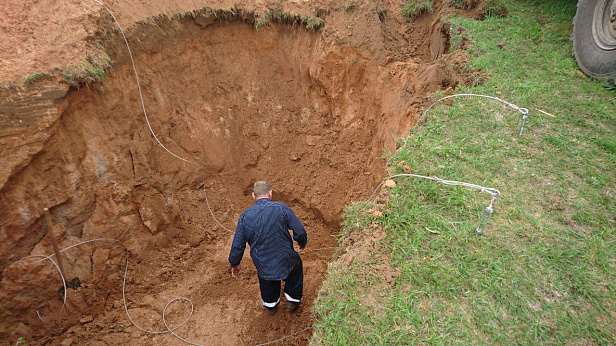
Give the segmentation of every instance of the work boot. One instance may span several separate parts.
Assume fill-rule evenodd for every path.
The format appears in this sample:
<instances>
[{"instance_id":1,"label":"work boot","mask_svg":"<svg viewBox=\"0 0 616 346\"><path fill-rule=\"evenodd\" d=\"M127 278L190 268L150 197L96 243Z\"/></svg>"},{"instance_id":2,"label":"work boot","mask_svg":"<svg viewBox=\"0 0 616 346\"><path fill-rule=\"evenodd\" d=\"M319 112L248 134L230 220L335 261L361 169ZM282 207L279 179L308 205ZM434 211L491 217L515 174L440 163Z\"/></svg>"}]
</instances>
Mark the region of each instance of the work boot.
<instances>
[{"instance_id":1,"label":"work boot","mask_svg":"<svg viewBox=\"0 0 616 346\"><path fill-rule=\"evenodd\" d=\"M287 310L291 312L295 312L297 310L300 305L300 303L298 302L290 302L289 300L286 304Z\"/></svg>"},{"instance_id":2,"label":"work boot","mask_svg":"<svg viewBox=\"0 0 616 346\"><path fill-rule=\"evenodd\" d=\"M269 315L275 315L277 308L278 305L276 305L276 306L272 308L267 308L266 306L266 309Z\"/></svg>"}]
</instances>

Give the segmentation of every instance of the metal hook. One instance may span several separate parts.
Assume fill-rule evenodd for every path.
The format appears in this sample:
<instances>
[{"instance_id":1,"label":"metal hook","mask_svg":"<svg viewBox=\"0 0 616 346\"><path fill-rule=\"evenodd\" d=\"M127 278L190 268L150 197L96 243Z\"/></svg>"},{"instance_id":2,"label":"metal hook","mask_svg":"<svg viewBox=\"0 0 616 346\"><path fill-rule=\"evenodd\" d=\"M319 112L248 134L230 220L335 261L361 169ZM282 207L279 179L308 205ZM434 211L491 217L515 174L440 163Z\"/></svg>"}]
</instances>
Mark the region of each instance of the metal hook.
<instances>
[{"instance_id":1,"label":"metal hook","mask_svg":"<svg viewBox=\"0 0 616 346\"><path fill-rule=\"evenodd\" d=\"M476 230L477 234L481 235L487 226L491 217L493 210L492 205L489 205L484 211L484 212L480 219Z\"/></svg>"},{"instance_id":2,"label":"metal hook","mask_svg":"<svg viewBox=\"0 0 616 346\"><path fill-rule=\"evenodd\" d=\"M529 113L528 109L524 108L522 108L518 109L522 112L523 116L521 126L519 132L519 136L521 136L524 128L525 123L528 117L528 113Z\"/></svg>"}]
</instances>

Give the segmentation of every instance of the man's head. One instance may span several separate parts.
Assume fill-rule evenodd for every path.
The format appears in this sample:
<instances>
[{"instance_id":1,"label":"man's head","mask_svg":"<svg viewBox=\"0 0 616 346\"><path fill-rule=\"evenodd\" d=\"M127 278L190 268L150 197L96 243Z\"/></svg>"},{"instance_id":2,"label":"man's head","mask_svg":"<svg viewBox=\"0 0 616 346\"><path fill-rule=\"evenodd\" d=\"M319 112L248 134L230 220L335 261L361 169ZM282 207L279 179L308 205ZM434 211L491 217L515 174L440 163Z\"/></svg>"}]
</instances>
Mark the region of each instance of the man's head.
<instances>
[{"instance_id":1,"label":"man's head","mask_svg":"<svg viewBox=\"0 0 616 346\"><path fill-rule=\"evenodd\" d=\"M271 185L266 181L258 181L254 183L252 196L256 200L262 198L272 198L272 192Z\"/></svg>"}]
</instances>

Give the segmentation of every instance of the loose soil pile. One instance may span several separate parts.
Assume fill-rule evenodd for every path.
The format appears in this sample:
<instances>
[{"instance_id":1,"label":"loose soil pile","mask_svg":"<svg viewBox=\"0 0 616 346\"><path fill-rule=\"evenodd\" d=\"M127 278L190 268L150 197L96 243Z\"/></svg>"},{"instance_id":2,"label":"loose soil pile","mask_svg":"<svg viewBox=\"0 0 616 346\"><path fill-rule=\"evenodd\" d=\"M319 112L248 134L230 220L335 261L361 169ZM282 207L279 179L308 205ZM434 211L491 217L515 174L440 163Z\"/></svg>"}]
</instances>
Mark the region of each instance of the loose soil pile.
<instances>
[{"instance_id":1,"label":"loose soil pile","mask_svg":"<svg viewBox=\"0 0 616 346\"><path fill-rule=\"evenodd\" d=\"M102 83L78 89L68 88L55 71L24 87L10 82L0 90L0 138L2 165L0 169L0 271L0 337L13 343L22 336L31 344L182 344L171 336L140 333L127 319L122 302L121 286L125 259L124 249L111 243L93 243L66 252L68 278L79 277L82 284L77 290L69 289L67 310L61 314L61 281L50 263L25 266L12 262L30 254L52 254L42 213L44 206L51 209L62 246L93 238L119 238L132 253L126 288L128 307L135 322L150 330L164 330L160 313L168 301L178 296L190 297L195 307L194 316L177 333L192 341L207 344L257 344L282 337L309 326L313 319L311 308L333 250L313 251L304 254L305 301L294 317L283 310L273 317L265 314L260 303L256 273L246 253L242 279L231 279L226 261L233 233L218 225L207 212L204 191L220 223L232 229L240 213L251 204L251 184L263 178L272 182L275 199L289 204L305 224L310 240L308 249L334 246L342 207L354 200L365 199L384 173L383 150L396 148L394 140L409 131L432 92L454 87L465 77L464 56L448 54L449 26L440 21L450 4L436 0L434 12L403 23L398 2L363 3L348 7L332 2L252 5L258 10L267 7L285 13L309 13L326 21L321 31L307 30L302 20L273 20L256 30L257 15L248 10L222 15L203 10L182 18L155 17L136 23L137 13L152 15L184 8L170 1L157 1L147 8L137 1L129 12L125 3L116 6L122 24L133 24L127 32L139 74L145 104L153 131L171 151L199 164L190 165L169 155L154 141L144 118L131 65L120 33L114 31L110 17L90 3L68 17L54 16L80 4L10 3L2 32L19 33L2 42L3 48L16 47L0 69L3 80L22 79L35 68L52 69L54 64L77 63L105 51L113 62ZM170 308L170 324L180 323L191 309L181 301ZM65 31L46 42L32 26L33 21L45 22L41 26ZM311 336L308 330L285 343L306 344ZM470 9L476 11L479 4L469 2ZM65 51L66 42L75 49Z\"/></svg>"}]
</instances>

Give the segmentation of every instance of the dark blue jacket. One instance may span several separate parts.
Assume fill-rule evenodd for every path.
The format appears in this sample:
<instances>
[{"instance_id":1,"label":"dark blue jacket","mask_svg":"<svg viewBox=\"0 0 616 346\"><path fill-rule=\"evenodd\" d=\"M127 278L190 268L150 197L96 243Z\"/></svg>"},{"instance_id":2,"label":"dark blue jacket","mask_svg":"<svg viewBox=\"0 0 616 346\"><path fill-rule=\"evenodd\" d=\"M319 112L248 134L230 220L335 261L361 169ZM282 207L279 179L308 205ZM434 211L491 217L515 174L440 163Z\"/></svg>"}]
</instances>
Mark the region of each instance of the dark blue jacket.
<instances>
[{"instance_id":1,"label":"dark blue jacket","mask_svg":"<svg viewBox=\"0 0 616 346\"><path fill-rule=\"evenodd\" d=\"M229 257L229 261L232 267L239 265L242 259L247 241L250 246L250 253L260 278L267 280L285 280L298 261L299 255L293 248L293 242L289 230L293 230L293 238L302 248L307 242L307 234L301 222L286 204L279 202L273 202L267 198L261 198L256 201L254 205L243 212L238 221Z\"/></svg>"}]
</instances>

